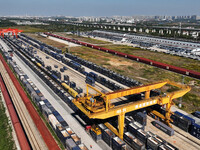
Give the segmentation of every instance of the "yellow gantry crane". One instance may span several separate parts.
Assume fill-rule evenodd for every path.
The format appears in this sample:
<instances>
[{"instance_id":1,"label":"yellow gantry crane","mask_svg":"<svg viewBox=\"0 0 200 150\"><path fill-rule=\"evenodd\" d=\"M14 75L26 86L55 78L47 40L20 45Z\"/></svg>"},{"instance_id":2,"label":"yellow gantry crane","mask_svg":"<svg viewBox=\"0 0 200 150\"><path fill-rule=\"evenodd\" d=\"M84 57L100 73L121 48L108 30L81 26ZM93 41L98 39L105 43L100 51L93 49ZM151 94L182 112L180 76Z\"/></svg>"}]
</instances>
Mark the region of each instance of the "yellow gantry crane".
<instances>
[{"instance_id":1,"label":"yellow gantry crane","mask_svg":"<svg viewBox=\"0 0 200 150\"><path fill-rule=\"evenodd\" d=\"M80 110L90 118L93 119L105 119L110 118L116 116L118 116L118 130L114 128L111 124L107 123L105 123L106 126L118 136L123 140L124 124L125 114L129 112L144 108L150 106L157 104L162 105L166 104L166 114L164 120L166 124L170 126L171 119L170 121L171 112L170 109L173 104L172 100L181 97L191 90L189 86L172 82L168 80L163 80L165 81L161 81L154 83L145 85L137 87L132 87L128 89L124 89L104 94L92 86L88 84L87 85L87 92L84 97L74 98L73 102ZM130 95L140 93L145 91L145 99L140 100L138 101L130 102L120 105L116 106L110 102L112 101L111 100ZM161 95L152 97L150 97L150 91L154 89L159 89L164 86L166 85L167 84L178 87L179 90ZM89 87L97 92L97 94L90 94L89 91Z\"/></svg>"}]
</instances>

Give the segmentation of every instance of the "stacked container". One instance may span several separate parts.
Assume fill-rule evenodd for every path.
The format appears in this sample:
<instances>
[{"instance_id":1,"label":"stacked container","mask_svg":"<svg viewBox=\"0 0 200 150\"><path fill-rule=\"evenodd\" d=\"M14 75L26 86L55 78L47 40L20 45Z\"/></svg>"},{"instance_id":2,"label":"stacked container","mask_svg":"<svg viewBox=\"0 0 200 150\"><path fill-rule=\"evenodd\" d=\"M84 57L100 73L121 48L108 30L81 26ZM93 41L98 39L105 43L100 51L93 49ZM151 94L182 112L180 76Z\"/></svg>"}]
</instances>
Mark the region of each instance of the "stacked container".
<instances>
[{"instance_id":1,"label":"stacked container","mask_svg":"<svg viewBox=\"0 0 200 150\"><path fill-rule=\"evenodd\" d=\"M111 130L107 129L104 129L106 130L103 130L102 134L102 138L104 141L105 142L110 146L112 146L112 138L116 136L115 135Z\"/></svg>"},{"instance_id":2,"label":"stacked container","mask_svg":"<svg viewBox=\"0 0 200 150\"><path fill-rule=\"evenodd\" d=\"M147 120L147 115L141 112L139 112L135 114L134 119L136 121L140 123L141 125L146 126Z\"/></svg>"},{"instance_id":3,"label":"stacked container","mask_svg":"<svg viewBox=\"0 0 200 150\"><path fill-rule=\"evenodd\" d=\"M143 143L129 132L125 132L124 135L124 141L128 143L134 150L145 150L145 144Z\"/></svg>"},{"instance_id":4,"label":"stacked container","mask_svg":"<svg viewBox=\"0 0 200 150\"><path fill-rule=\"evenodd\" d=\"M161 122L157 120L156 120L152 122L153 125L164 132L170 136L174 135L174 130L168 126Z\"/></svg>"},{"instance_id":5,"label":"stacked container","mask_svg":"<svg viewBox=\"0 0 200 150\"><path fill-rule=\"evenodd\" d=\"M154 137L149 137L147 140L147 149L157 150L158 148L161 144L159 141L160 140L158 140Z\"/></svg>"},{"instance_id":6,"label":"stacked container","mask_svg":"<svg viewBox=\"0 0 200 150\"><path fill-rule=\"evenodd\" d=\"M126 145L124 141L123 141L118 137L114 137L112 140L112 149L115 150L126 150Z\"/></svg>"}]
</instances>

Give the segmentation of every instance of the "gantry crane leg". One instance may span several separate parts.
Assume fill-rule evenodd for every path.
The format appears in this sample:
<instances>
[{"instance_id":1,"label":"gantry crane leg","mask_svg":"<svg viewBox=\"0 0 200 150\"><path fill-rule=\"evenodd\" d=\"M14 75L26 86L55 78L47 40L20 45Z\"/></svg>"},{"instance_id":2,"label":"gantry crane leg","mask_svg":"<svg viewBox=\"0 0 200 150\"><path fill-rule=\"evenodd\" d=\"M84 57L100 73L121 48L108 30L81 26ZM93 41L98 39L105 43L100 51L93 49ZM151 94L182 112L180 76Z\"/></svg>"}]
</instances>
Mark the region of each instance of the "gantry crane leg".
<instances>
[{"instance_id":1,"label":"gantry crane leg","mask_svg":"<svg viewBox=\"0 0 200 150\"><path fill-rule=\"evenodd\" d=\"M150 96L150 91L149 90L145 92L145 99L148 99Z\"/></svg>"},{"instance_id":2,"label":"gantry crane leg","mask_svg":"<svg viewBox=\"0 0 200 150\"><path fill-rule=\"evenodd\" d=\"M119 138L123 140L124 126L125 116L124 112L122 115L121 113L118 117L118 122L119 134Z\"/></svg>"},{"instance_id":3,"label":"gantry crane leg","mask_svg":"<svg viewBox=\"0 0 200 150\"><path fill-rule=\"evenodd\" d=\"M166 112L165 117L165 121L168 126L172 127L170 123L171 121L170 122L171 118L170 119L171 115L171 107L173 104L173 102L171 98L169 102L169 103L166 104L166 110L165 108Z\"/></svg>"}]
</instances>

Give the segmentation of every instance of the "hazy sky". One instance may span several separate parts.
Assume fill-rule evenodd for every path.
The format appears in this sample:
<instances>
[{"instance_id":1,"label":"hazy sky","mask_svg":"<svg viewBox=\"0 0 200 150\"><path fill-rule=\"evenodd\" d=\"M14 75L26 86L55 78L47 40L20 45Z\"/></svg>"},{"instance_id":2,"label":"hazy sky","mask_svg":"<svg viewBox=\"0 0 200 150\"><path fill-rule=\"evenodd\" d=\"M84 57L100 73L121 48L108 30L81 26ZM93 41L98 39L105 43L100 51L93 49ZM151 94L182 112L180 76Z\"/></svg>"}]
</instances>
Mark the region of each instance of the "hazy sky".
<instances>
[{"instance_id":1,"label":"hazy sky","mask_svg":"<svg viewBox=\"0 0 200 150\"><path fill-rule=\"evenodd\" d=\"M35 15L50 16L55 15L78 16L109 16L118 15L122 16L143 15L194 15L192 14L200 15L200 0L0 0L0 16L7 15Z\"/></svg>"}]
</instances>

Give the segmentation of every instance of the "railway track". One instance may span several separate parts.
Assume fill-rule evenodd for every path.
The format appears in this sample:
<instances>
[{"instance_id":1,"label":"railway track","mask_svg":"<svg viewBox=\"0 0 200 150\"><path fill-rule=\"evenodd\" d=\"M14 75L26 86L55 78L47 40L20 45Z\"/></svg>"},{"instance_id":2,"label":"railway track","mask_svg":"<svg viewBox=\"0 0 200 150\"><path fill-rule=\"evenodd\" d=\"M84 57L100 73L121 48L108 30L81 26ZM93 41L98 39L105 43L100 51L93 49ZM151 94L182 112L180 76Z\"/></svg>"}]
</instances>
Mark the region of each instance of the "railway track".
<instances>
[{"instance_id":1,"label":"railway track","mask_svg":"<svg viewBox=\"0 0 200 150\"><path fill-rule=\"evenodd\" d=\"M192 136L188 133L180 129L172 124L172 126L174 130L175 134L173 135L176 136L176 139L181 139L182 143L183 142L182 144L186 143L187 145L191 145L190 149L191 147L191 150L195 149L193 150L195 150L199 149L200 145L200 141L196 138ZM155 120L149 116L147 116L148 123L151 124L152 120L153 121ZM148 126L148 130L150 128L156 128L157 131L157 128L152 125L149 127ZM165 139L169 138L166 136L167 137L162 137ZM159 133L158 135L160 136Z\"/></svg>"},{"instance_id":2,"label":"railway track","mask_svg":"<svg viewBox=\"0 0 200 150\"><path fill-rule=\"evenodd\" d=\"M12 121L12 125L14 129L16 134L15 136L17 137L17 141L15 141L16 145L17 148L21 148L21 150L31 150L31 147L29 143L26 135L23 129L22 125L18 116L17 115L16 109L15 109L8 92L5 84L1 75L0 73L0 95L4 96L3 97L4 102L5 100L5 104L9 113L10 119ZM16 138L13 139L16 140ZM21 147L18 147L19 146Z\"/></svg>"},{"instance_id":3,"label":"railway track","mask_svg":"<svg viewBox=\"0 0 200 150\"><path fill-rule=\"evenodd\" d=\"M36 51L44 55L45 56L49 56L49 58L50 58L54 61L63 66L65 66L72 72L73 76L74 76L80 79L81 80L85 81L85 77L86 79L85 75L84 75L77 71L73 69L69 66L61 62L54 58L50 55L47 54L40 50L36 48L38 50ZM95 84L95 88L96 88L101 91L101 90L105 90L109 92L113 92L113 91L97 82ZM125 100L124 98L118 98L114 100L114 104L115 103L121 102ZM27 42L23 41L24 42L27 44L28 44Z\"/></svg>"},{"instance_id":4,"label":"railway track","mask_svg":"<svg viewBox=\"0 0 200 150\"><path fill-rule=\"evenodd\" d=\"M38 51L43 54L43 55L48 56L53 60L63 66L66 66L73 74L73 76L75 76L81 80L85 81L86 78L85 75L84 75L77 71L73 69L69 66L57 60L51 56L38 49L36 50ZM108 91L109 92L113 92L112 90L104 86L97 82L95 84L95 88L96 88L101 91L104 90ZM118 103L123 101L127 99L124 98L118 98L114 100L114 103Z\"/></svg>"},{"instance_id":5,"label":"railway track","mask_svg":"<svg viewBox=\"0 0 200 150\"><path fill-rule=\"evenodd\" d=\"M22 123L27 136L32 147L32 149L38 150L42 150L47 149L47 148L41 136L37 130L36 126L35 126L33 121L21 98L8 74L1 61L0 62L0 72L7 88L11 98L12 98L12 100L19 116Z\"/></svg>"}]
</instances>

